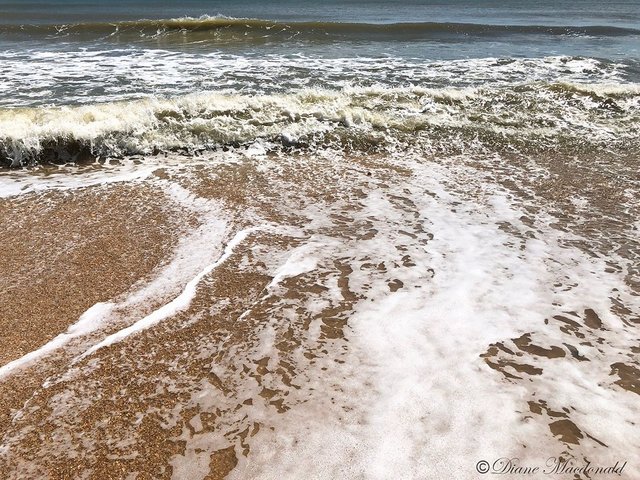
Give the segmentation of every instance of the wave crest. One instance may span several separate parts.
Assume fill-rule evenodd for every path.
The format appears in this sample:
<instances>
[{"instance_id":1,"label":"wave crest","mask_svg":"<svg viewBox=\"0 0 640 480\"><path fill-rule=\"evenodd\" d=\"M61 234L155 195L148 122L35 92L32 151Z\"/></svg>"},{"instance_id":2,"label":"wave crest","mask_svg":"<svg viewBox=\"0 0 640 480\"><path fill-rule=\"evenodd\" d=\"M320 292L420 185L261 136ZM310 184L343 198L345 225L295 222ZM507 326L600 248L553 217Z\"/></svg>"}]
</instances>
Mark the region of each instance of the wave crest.
<instances>
[{"instance_id":1,"label":"wave crest","mask_svg":"<svg viewBox=\"0 0 640 480\"><path fill-rule=\"evenodd\" d=\"M140 37L149 36L155 37L178 32L183 36L188 33L213 35L218 40L235 38L239 40L250 41L260 38L287 40L294 34L299 38L322 38L328 35L345 38L379 38L404 40L446 35L462 35L489 36L518 34L608 36L640 35L640 29L602 25L575 26L571 25L513 25L423 22L405 23L372 23L309 21L285 22L265 19L237 18L222 16L202 16L165 19L144 19L132 21L108 22L91 22L60 25L43 24L27 25L0 25L0 33L27 34L32 36L43 35L69 35L98 36L111 35Z\"/></svg>"},{"instance_id":2,"label":"wave crest","mask_svg":"<svg viewBox=\"0 0 640 480\"><path fill-rule=\"evenodd\" d=\"M192 154L198 151L251 145L260 141L268 150L291 149L316 150L326 148L364 152L393 152L416 149L427 154L452 154L464 152L534 152L563 150L568 153L586 150L638 150L640 145L640 85L592 85L561 83L531 83L512 86L473 88L349 88L341 90L308 90L286 95L227 95L208 93L168 99L150 99L73 107L0 109L0 159L5 165L16 166L40 162L65 162L102 157L120 157L139 154L147 155L170 151Z\"/></svg>"}]
</instances>

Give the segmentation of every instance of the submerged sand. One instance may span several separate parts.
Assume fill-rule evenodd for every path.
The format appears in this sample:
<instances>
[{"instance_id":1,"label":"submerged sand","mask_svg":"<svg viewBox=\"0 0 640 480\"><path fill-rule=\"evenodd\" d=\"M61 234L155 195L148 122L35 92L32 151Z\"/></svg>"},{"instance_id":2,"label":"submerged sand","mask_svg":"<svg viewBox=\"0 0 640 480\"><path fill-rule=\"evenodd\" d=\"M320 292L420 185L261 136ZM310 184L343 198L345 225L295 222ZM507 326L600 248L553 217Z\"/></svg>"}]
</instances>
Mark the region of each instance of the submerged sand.
<instances>
[{"instance_id":1,"label":"submerged sand","mask_svg":"<svg viewBox=\"0 0 640 480\"><path fill-rule=\"evenodd\" d=\"M51 187L0 199L0 239L4 248L0 263L0 469L9 478L390 478L476 478L476 462L516 457L526 464L543 466L550 456L605 466L626 460L628 479L638 473L640 442L636 421L640 379L638 332L639 317L637 159L621 159L616 179L590 161L580 163L481 158L440 161L421 159L236 156L229 154L200 160L166 161L147 159L152 168L139 178L87 186L50 182ZM83 329L66 329L84 317ZM56 346L24 358L48 343Z\"/></svg>"}]
</instances>

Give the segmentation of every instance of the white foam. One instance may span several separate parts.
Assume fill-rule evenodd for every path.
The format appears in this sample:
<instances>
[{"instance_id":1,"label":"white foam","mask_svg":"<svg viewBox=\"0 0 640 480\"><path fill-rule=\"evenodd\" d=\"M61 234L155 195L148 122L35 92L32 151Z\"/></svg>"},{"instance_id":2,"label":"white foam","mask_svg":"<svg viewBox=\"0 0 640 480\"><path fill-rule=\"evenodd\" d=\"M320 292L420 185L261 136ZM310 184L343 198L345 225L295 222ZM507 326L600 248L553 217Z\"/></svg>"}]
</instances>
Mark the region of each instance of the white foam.
<instances>
[{"instance_id":1,"label":"white foam","mask_svg":"<svg viewBox=\"0 0 640 480\"><path fill-rule=\"evenodd\" d=\"M624 65L602 62L592 58L551 57L514 59L505 62L493 57L443 61L386 58L382 64L379 58L319 58L315 56L270 54L257 56L228 54L222 52L200 53L186 50L178 52L153 48L125 48L127 49L66 51L53 53L40 51L0 52L0 90L8 93L0 99L0 105L15 107L66 103L71 104L130 100L154 95L173 96L205 90L229 93L243 92L261 94L310 88L320 82L333 90L348 85L362 85L364 79L370 85L406 86L411 85L460 86L478 86L486 83L503 84L524 81L549 81L588 82L594 80L612 83L624 81ZM60 92L61 83L67 88Z\"/></svg>"},{"instance_id":2,"label":"white foam","mask_svg":"<svg viewBox=\"0 0 640 480\"><path fill-rule=\"evenodd\" d=\"M468 149L473 149L487 135L485 148L495 149L496 143L505 142L514 150L522 143L548 147L575 137L600 145L637 141L635 107L640 90L637 84L615 83L616 78L602 77L600 84L589 83L564 71L583 71L582 62L599 63L595 60L567 61L551 58L521 61L502 65L494 59L477 59L456 67L456 62L425 66L410 65L411 75L442 75L441 81L425 78L402 82L374 81L368 87L342 79L334 84L323 81L323 90L305 83L293 86L285 92L243 88L211 89L201 85L197 93L182 89L164 92L165 97L145 95L141 98L110 96L104 99L91 97L93 103L79 106L0 108L0 147L4 156L16 165L36 159L48 145L62 145L71 140L91 149L94 154L104 157L151 153L158 150L200 151L216 145L237 143L249 145L250 155L263 155L271 143L281 141L302 142L311 146L329 132L358 141L369 139L391 151L398 144L417 142L429 151L449 150L461 142ZM477 68L485 72L479 77L493 76L490 82L451 82L454 74L460 77L458 68ZM550 79L540 73L523 76L520 69L539 69L555 67ZM496 71L516 69L517 74L507 82L496 79ZM615 98L615 105L600 105L602 94ZM251 75L264 85L264 79L254 74L270 71L267 64ZM337 62L341 71L352 66L348 60ZM367 68L379 67L369 58ZM566 90L574 93L568 102ZM612 117L609 107L617 109ZM245 57L244 62L257 67Z\"/></svg>"},{"instance_id":3,"label":"white foam","mask_svg":"<svg viewBox=\"0 0 640 480\"><path fill-rule=\"evenodd\" d=\"M546 418L533 416L526 402L534 398L547 401L553 410L570 409L571 421L609 446L606 450L587 438L570 451L605 464L622 453L630 463L639 460L640 444L636 431L637 401L634 393L619 390L609 372L612 361L626 361L637 336L611 308L611 297L621 298L629 309L640 312L640 299L625 286L624 272L609 272L604 259L588 256L569 242L585 240L574 234L549 227L553 219L543 213L526 213L525 204L496 185L481 183L475 171L466 179L456 158L444 167L421 158L408 158L415 175L377 189L374 179L362 182L362 198L342 204L339 196L328 205L317 203L298 213L311 221L295 233L301 245L266 262L273 274L268 293L276 295L287 279L320 270L330 290L303 306L313 315L346 299L334 268L336 260L351 266L347 287L358 295L345 332L347 342L324 340L322 355L308 363L302 353L321 337L320 319L310 326L302 348L290 353L297 372L296 388L284 389L288 411L278 414L258 401L235 410L239 399L258 398L261 386L254 377L242 379L235 394L226 396L204 379L191 400L204 410L217 407L261 424L260 432L247 440L252 449L229 478L369 478L475 478L475 461L517 456L538 466L566 447L550 434ZM511 384L480 358L494 342L505 342L531 331L536 345L561 347L568 338L544 320L562 311L580 312L593 307L609 330L598 332L604 342L595 346L581 345L591 362L532 357L524 353L515 359L542 369L542 373ZM196 268L199 248L181 245L177 251L188 251L190 278L178 296L144 318L88 349L84 356L153 325L188 307L204 277L220 265L251 232L273 226L243 229L203 268ZM273 317L260 325L246 345L230 347L228 355L239 363L269 356L269 370L277 360L278 322L296 324L298 312L278 304ZM205 477L210 451L228 446L220 430L192 435L184 429L181 439L188 443L183 454L171 458L175 476ZM180 187L167 186L168 195L186 208L205 215L216 208ZM348 233L360 232L360 224L378 232L368 239L353 239ZM454 194L446 188L459 188L467 179L476 183L465 190L473 199ZM341 214L351 226L337 228L330 213ZM210 230L202 229L200 239L220 238ZM194 354L206 359L212 356L206 347ZM403 282L397 291L390 290L390 279ZM408 254L415 266L405 266L400 257ZM235 414L230 413L223 428L233 424ZM534 216L535 229L521 218ZM171 418L179 416L181 406L177 404ZM366 264L383 265L384 269L370 269ZM211 368L224 372L224 362ZM403 209L396 205L403 199L407 201ZM231 381L241 379L231 372Z\"/></svg>"},{"instance_id":4,"label":"white foam","mask_svg":"<svg viewBox=\"0 0 640 480\"><path fill-rule=\"evenodd\" d=\"M571 420L609 446L606 450L587 440L572 451L601 463L610 462L617 454L638 460L628 441L640 452L638 438L633 431L635 411L633 394L612 393L608 362L616 360L615 349L608 349L602 366L600 354L591 356L591 363L535 357L535 366L543 367L543 374L519 383L509 383L480 359L490 344L533 332L541 336L533 342L562 346L563 339L554 327L546 327L543 321L563 309L579 311L593 307L612 329L611 344L633 339L610 309L610 297L625 284L623 275L606 273L606 264L560 242L570 234L542 226L536 237L520 241L498 227L504 221L521 231L529 229L520 219L524 212L505 194L495 189L485 202L465 201L447 192L440 182L451 175L434 164L416 169L416 180L403 184L404 190L374 190L362 202L366 206L355 218L369 220L379 232L375 239L329 248L317 262L326 262L332 258L350 258L354 272L348 276L350 288L364 296L351 315L347 332L350 355L344 367L320 363L304 373L310 380L308 397L298 391L289 394L290 411L264 420L275 429L262 428L252 441L250 457L242 459L230 478L363 478L368 479L475 478L475 462L515 457L543 467L548 456L557 455L562 447L551 435L543 418L532 419L526 402L534 397L547 401L556 410L571 406ZM416 240L403 243L416 266L408 269L397 264L399 232L408 214L394 208L387 193L408 197L416 204L428 231L435 236L422 248ZM374 263L383 262L389 272L378 276L359 266L355 259L367 256ZM390 292L387 281L395 277L405 285L397 292ZM626 293L625 304L640 309L640 301ZM291 396L305 399L297 405ZM313 225L328 222L318 217ZM526 450L521 445L540 446Z\"/></svg>"},{"instance_id":5,"label":"white foam","mask_svg":"<svg viewBox=\"0 0 640 480\"><path fill-rule=\"evenodd\" d=\"M269 290L277 286L280 282L286 278L294 277L311 271L315 269L317 265L318 259L316 254L316 250L327 247L320 243L309 243L301 246L292 251L285 262L275 272L272 280L266 288Z\"/></svg>"},{"instance_id":6,"label":"white foam","mask_svg":"<svg viewBox=\"0 0 640 480\"><path fill-rule=\"evenodd\" d=\"M196 293L198 285L202 280L205 277L222 264L233 254L234 249L244 241L250 234L271 228L271 226L260 226L250 227L239 231L235 235L227 244L223 253L218 260L207 266L190 281L188 282L180 294L171 301L151 313L128 327L121 330L109 336L83 353L78 359L82 359L94 353L100 349L118 342L133 334L149 328L167 318L174 315L188 307Z\"/></svg>"},{"instance_id":7,"label":"white foam","mask_svg":"<svg viewBox=\"0 0 640 480\"><path fill-rule=\"evenodd\" d=\"M82 314L76 323L70 326L65 333L60 334L50 341L38 349L0 367L0 378L9 374L40 359L65 345L72 339L94 332L103 325L108 318L115 304L108 302L98 302Z\"/></svg>"},{"instance_id":8,"label":"white foam","mask_svg":"<svg viewBox=\"0 0 640 480\"><path fill-rule=\"evenodd\" d=\"M126 165L112 166L107 165L92 172L86 171L76 176L73 167L65 167L59 172L52 175L43 176L27 172L0 172L0 198L7 198L30 193L41 193L51 190L64 191L87 187L116 183L137 182L146 179L158 168L157 164L145 165L135 165L131 162L126 162Z\"/></svg>"}]
</instances>

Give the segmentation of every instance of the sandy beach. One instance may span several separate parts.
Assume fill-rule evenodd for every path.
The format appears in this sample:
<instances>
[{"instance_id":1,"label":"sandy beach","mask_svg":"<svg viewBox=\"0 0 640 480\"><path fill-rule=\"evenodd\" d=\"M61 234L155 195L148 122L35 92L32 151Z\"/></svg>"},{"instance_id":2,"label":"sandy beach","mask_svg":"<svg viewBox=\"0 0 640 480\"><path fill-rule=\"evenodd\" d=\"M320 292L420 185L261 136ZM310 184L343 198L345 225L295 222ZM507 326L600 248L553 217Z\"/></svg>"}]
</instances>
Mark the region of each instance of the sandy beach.
<instances>
[{"instance_id":1,"label":"sandy beach","mask_svg":"<svg viewBox=\"0 0 640 480\"><path fill-rule=\"evenodd\" d=\"M601 464L638 461L633 448L638 387L637 342L637 227L627 228L638 207L632 196L618 196L615 210L605 198L625 189L607 187L587 164L562 172L541 160L537 180L514 160L503 178L488 160L447 165L424 159L420 163L371 157L332 158L223 155L216 157L156 166L145 177L107 183L111 171L103 172L105 184L56 183L57 174L32 181L38 191L2 199L2 242L11 252L3 257L2 319L7 333L2 337L2 470L12 478L268 478L323 474L349 477L377 457L382 473L394 467L417 479L426 468L440 476L464 469L469 458L516 457L524 464L558 456L584 457ZM412 438L422 432L439 432L435 445L412 446ZM467 440L470 422L475 433L492 441L479 444ZM476 293L464 302L455 299L459 288ZM585 223L580 208L602 212ZM585 203L570 201L578 189ZM300 462L314 452L315 462ZM82 328L70 327L84 317Z\"/></svg>"}]
</instances>

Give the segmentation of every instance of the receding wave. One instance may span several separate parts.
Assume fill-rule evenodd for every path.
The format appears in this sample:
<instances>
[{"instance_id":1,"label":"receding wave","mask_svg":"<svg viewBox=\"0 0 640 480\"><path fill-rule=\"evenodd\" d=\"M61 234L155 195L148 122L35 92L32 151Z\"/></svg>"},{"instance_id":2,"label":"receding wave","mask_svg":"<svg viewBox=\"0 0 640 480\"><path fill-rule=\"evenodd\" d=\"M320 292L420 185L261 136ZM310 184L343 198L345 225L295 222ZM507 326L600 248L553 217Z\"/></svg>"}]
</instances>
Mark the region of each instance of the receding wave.
<instances>
[{"instance_id":1,"label":"receding wave","mask_svg":"<svg viewBox=\"0 0 640 480\"><path fill-rule=\"evenodd\" d=\"M480 152L531 152L640 151L640 84L589 85L555 82L472 88L351 88L339 90L306 90L290 94L254 95L204 93L169 99L150 99L72 107L0 109L0 157L6 166L18 166L41 162L71 162L97 158L155 154L165 151L188 153L231 147L247 147L259 143L266 150L295 149L309 151L336 149L347 152L397 152L416 150L429 154L450 154Z\"/></svg>"},{"instance_id":2,"label":"receding wave","mask_svg":"<svg viewBox=\"0 0 640 480\"><path fill-rule=\"evenodd\" d=\"M182 35L190 33L201 37L207 35L221 39L234 39L249 41L259 39L287 39L293 36L310 39L328 37L335 38L346 37L390 40L394 39L403 40L418 39L448 35L466 35L489 36L519 34L607 36L640 35L640 30L620 27L599 25L577 26L511 25L493 25L462 23L441 23L429 22L373 24L311 21L307 22L284 22L260 19L245 19L220 16L212 17L205 16L198 18L184 18L114 22L92 22L63 25L0 25L0 34L34 35L58 35L87 37L112 35L121 37L160 36L178 32Z\"/></svg>"}]
</instances>

